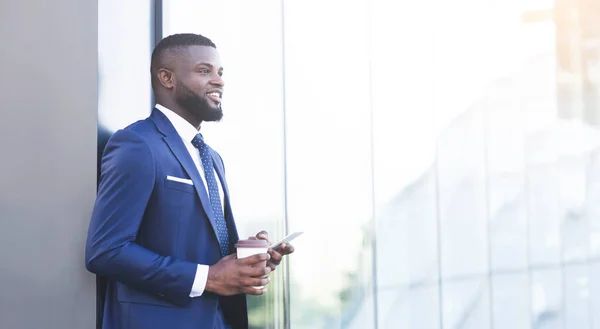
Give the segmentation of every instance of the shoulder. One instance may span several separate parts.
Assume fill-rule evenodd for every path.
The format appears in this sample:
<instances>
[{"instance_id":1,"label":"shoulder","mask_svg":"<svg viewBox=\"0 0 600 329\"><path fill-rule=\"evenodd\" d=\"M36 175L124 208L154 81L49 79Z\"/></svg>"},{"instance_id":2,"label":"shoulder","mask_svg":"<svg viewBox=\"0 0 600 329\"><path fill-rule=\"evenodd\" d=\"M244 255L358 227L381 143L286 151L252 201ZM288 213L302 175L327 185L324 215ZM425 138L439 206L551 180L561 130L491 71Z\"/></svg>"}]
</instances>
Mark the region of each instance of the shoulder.
<instances>
[{"instance_id":1,"label":"shoulder","mask_svg":"<svg viewBox=\"0 0 600 329\"><path fill-rule=\"evenodd\" d=\"M152 150L152 145L155 141L156 137L156 133L152 131L152 126L145 120L141 120L115 132L110 138L104 150L102 161L103 170L110 168L114 169L119 168L123 169L130 168L136 168L141 171L153 163L154 156Z\"/></svg>"},{"instance_id":2,"label":"shoulder","mask_svg":"<svg viewBox=\"0 0 600 329\"><path fill-rule=\"evenodd\" d=\"M135 145L140 144L140 146L144 145L149 148L149 147L159 135L155 127L149 119L140 120L129 125L124 128L117 130L109 139L106 147L125 146L129 146L129 144Z\"/></svg>"}]
</instances>

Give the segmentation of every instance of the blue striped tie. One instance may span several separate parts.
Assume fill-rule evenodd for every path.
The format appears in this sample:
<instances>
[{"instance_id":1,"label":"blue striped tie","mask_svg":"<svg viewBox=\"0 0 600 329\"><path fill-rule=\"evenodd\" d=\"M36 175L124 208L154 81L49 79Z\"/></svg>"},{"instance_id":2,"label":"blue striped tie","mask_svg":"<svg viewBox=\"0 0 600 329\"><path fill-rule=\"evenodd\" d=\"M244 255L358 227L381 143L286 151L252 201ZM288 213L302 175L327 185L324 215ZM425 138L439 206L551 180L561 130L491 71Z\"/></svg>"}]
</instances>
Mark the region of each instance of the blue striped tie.
<instances>
[{"instance_id":1,"label":"blue striped tie","mask_svg":"<svg viewBox=\"0 0 600 329\"><path fill-rule=\"evenodd\" d=\"M197 134L192 141L193 146L199 150L200 156L204 170L210 201L215 219L218 238L222 255L224 256L228 255L229 247L229 240L227 227L219 194L219 190L214 171L213 160L208 147L204 141L201 134Z\"/></svg>"}]
</instances>

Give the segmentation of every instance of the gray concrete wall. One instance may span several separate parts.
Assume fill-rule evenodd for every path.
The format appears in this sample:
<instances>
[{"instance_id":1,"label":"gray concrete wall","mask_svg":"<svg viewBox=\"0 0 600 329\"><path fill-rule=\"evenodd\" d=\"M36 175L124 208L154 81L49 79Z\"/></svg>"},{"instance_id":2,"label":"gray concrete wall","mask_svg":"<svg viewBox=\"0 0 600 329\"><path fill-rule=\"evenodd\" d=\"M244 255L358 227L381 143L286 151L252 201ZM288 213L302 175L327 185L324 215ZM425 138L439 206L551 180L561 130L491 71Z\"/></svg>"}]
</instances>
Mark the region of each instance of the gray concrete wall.
<instances>
[{"instance_id":1,"label":"gray concrete wall","mask_svg":"<svg viewBox=\"0 0 600 329\"><path fill-rule=\"evenodd\" d=\"M85 271L83 253L86 233L95 195L96 179L97 87L97 1L65 0L2 0L0 4L0 272L0 329L76 329L95 328L95 277Z\"/></svg>"}]
</instances>

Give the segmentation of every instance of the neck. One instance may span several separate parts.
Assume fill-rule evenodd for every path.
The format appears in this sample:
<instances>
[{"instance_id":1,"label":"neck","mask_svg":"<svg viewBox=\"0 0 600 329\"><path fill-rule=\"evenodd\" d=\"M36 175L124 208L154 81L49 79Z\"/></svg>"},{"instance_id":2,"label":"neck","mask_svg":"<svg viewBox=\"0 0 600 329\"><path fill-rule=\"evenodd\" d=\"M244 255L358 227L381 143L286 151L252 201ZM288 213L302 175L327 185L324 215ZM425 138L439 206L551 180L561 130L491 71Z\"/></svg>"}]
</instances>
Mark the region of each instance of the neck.
<instances>
[{"instance_id":1,"label":"neck","mask_svg":"<svg viewBox=\"0 0 600 329\"><path fill-rule=\"evenodd\" d=\"M174 112L199 130L202 121L198 119L189 112L179 106L175 101L162 99L161 100L157 99L157 103L165 107Z\"/></svg>"}]
</instances>

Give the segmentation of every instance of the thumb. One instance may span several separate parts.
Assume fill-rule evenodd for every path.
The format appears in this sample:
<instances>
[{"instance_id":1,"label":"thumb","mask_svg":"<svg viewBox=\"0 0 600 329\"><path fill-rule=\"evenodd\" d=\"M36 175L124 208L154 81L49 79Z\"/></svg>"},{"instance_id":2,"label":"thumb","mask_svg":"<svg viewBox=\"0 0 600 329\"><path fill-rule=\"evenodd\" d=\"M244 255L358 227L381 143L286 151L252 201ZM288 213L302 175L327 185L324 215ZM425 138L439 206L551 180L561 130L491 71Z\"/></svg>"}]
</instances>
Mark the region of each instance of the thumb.
<instances>
[{"instance_id":1,"label":"thumb","mask_svg":"<svg viewBox=\"0 0 600 329\"><path fill-rule=\"evenodd\" d=\"M256 234L256 238L264 240L268 240L268 232L264 230Z\"/></svg>"}]
</instances>

